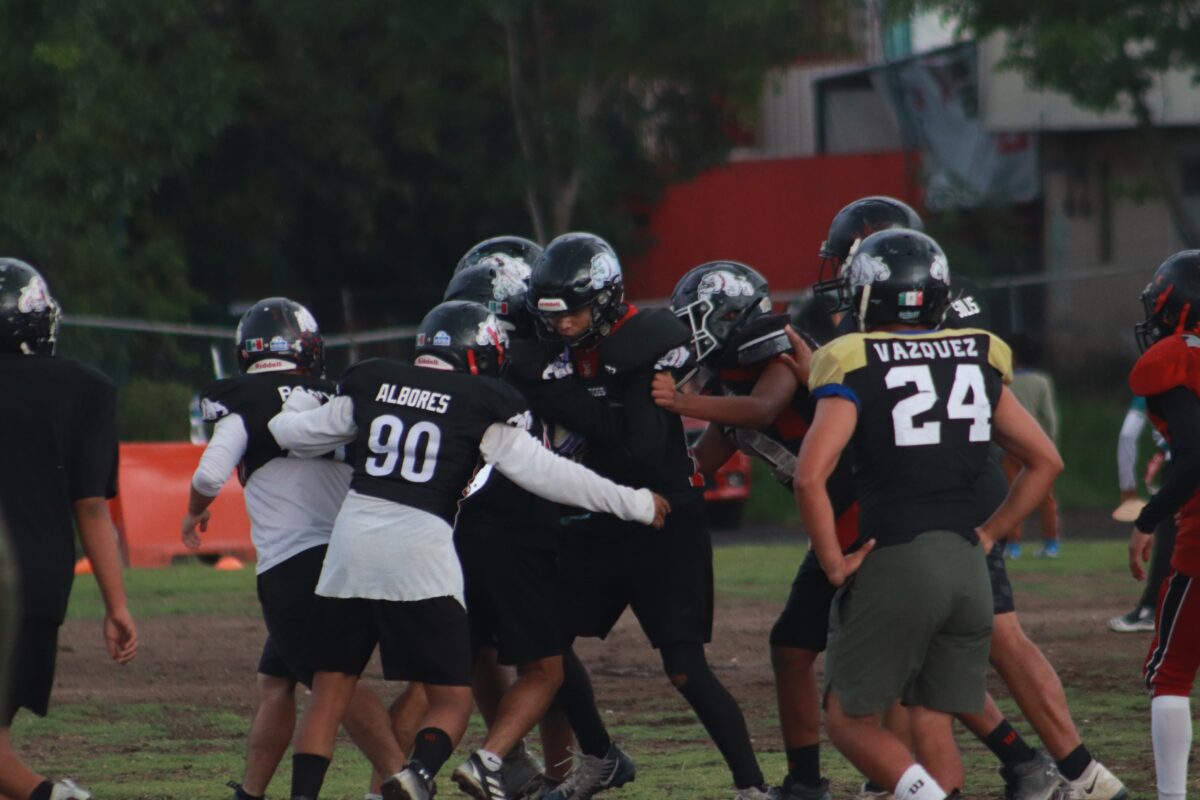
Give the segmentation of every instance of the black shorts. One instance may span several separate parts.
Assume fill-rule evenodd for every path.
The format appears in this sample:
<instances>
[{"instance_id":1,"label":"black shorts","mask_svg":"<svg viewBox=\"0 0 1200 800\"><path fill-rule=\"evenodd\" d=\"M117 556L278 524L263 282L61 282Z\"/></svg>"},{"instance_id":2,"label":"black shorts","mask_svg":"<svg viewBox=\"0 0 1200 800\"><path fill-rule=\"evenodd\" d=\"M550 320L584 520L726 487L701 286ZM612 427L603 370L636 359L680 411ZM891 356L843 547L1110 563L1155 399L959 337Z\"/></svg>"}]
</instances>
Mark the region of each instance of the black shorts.
<instances>
[{"instance_id":1,"label":"black shorts","mask_svg":"<svg viewBox=\"0 0 1200 800\"><path fill-rule=\"evenodd\" d=\"M473 645L495 647L501 664L518 665L562 654L567 645L559 609L559 573L558 554L551 550L515 545L498 534L487 538L480 536L456 537L456 545L463 570L469 623Z\"/></svg>"},{"instance_id":2,"label":"black shorts","mask_svg":"<svg viewBox=\"0 0 1200 800\"><path fill-rule=\"evenodd\" d=\"M606 637L627 606L631 608L651 643L656 648L675 643L706 643L711 640L713 616L713 585L712 548L702 496L698 493L672 502L672 510L661 530L603 515L590 516L565 527L562 548L562 604L567 635Z\"/></svg>"},{"instance_id":3,"label":"black shorts","mask_svg":"<svg viewBox=\"0 0 1200 800\"><path fill-rule=\"evenodd\" d=\"M993 614L997 615L1015 611L1015 605L1012 587L1006 569L1003 553L1004 547L997 543L988 554L986 560L991 587L993 602Z\"/></svg>"},{"instance_id":4,"label":"black shorts","mask_svg":"<svg viewBox=\"0 0 1200 800\"><path fill-rule=\"evenodd\" d=\"M55 674L58 646L59 624L54 621L20 615L17 632L12 653L10 680L5 702L0 710L0 721L3 727L9 727L17 711L23 707L42 717L47 716Z\"/></svg>"},{"instance_id":5,"label":"black shorts","mask_svg":"<svg viewBox=\"0 0 1200 800\"><path fill-rule=\"evenodd\" d=\"M837 589L827 579L814 550L810 549L803 560L794 579L786 604L770 633L770 646L775 647L799 648L819 652L826 650L829 625L829 612Z\"/></svg>"},{"instance_id":6,"label":"black shorts","mask_svg":"<svg viewBox=\"0 0 1200 800\"><path fill-rule=\"evenodd\" d=\"M317 546L301 552L257 576L257 592L268 634L257 671L268 676L293 679L311 687L313 670L310 661L311 653L309 644L310 628L315 602L315 588L320 575L327 546Z\"/></svg>"},{"instance_id":7,"label":"black shorts","mask_svg":"<svg viewBox=\"0 0 1200 800\"><path fill-rule=\"evenodd\" d=\"M345 599L317 596L314 609L311 645L314 670L361 675L378 644L385 679L422 682L436 685L469 686L471 682L470 636L465 608L454 597L446 596L408 602L354 598Z\"/></svg>"}]
</instances>

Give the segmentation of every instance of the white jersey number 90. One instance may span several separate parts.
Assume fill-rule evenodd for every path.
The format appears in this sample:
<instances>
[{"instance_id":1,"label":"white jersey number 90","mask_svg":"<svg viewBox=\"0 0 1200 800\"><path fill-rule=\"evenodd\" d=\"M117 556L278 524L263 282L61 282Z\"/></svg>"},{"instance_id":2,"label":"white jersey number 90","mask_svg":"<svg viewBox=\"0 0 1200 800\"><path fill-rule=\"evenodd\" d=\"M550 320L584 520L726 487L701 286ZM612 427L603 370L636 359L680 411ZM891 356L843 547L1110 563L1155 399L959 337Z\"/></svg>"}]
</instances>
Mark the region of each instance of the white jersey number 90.
<instances>
[{"instance_id":1,"label":"white jersey number 90","mask_svg":"<svg viewBox=\"0 0 1200 800\"><path fill-rule=\"evenodd\" d=\"M399 462L399 474L409 482L420 483L427 482L432 479L436 466L441 437L441 433L437 425L429 421L418 422L406 431L402 420L392 415L383 415L373 419L367 440L368 447L376 456L367 458L365 462L366 473L375 477L385 477L392 474Z\"/></svg>"}]
</instances>

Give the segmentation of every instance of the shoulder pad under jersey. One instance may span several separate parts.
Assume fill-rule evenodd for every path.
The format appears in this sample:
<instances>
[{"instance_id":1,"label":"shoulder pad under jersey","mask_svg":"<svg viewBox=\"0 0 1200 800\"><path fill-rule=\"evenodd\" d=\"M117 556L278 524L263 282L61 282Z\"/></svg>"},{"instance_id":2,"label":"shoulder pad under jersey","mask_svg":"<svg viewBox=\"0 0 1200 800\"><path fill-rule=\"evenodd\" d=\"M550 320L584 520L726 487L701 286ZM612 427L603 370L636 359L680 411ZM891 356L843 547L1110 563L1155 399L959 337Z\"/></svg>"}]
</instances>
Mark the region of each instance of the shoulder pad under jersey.
<instances>
[{"instance_id":1,"label":"shoulder pad under jersey","mask_svg":"<svg viewBox=\"0 0 1200 800\"><path fill-rule=\"evenodd\" d=\"M629 317L598 346L598 353L605 366L618 374L653 365L669 351L687 343L692 338L687 327L671 310L664 308L642 310Z\"/></svg>"},{"instance_id":2,"label":"shoulder pad under jersey","mask_svg":"<svg viewBox=\"0 0 1200 800\"><path fill-rule=\"evenodd\" d=\"M1128 384L1135 395L1146 397L1158 395L1180 386L1185 386L1200 394L1200 337L1187 334L1167 337L1157 342L1141 355L1131 371Z\"/></svg>"}]
</instances>

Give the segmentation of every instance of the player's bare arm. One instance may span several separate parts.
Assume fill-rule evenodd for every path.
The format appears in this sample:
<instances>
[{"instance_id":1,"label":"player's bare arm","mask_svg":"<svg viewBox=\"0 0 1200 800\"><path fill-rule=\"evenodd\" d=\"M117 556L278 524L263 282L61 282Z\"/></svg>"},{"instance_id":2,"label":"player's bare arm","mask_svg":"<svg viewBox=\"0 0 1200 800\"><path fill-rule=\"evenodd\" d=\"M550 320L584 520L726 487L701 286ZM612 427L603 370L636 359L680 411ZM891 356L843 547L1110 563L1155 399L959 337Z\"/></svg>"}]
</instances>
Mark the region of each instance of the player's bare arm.
<instances>
[{"instance_id":1,"label":"player's bare arm","mask_svg":"<svg viewBox=\"0 0 1200 800\"><path fill-rule=\"evenodd\" d=\"M181 523L181 537L184 544L191 549L197 549L201 543L201 533L206 532L211 515L208 507L217 498L202 494L193 486L190 490L188 506Z\"/></svg>"},{"instance_id":2,"label":"player's bare arm","mask_svg":"<svg viewBox=\"0 0 1200 800\"><path fill-rule=\"evenodd\" d=\"M697 471L706 475L712 474L724 464L736 451L736 447L721 431L716 424L707 426L691 449L696 462Z\"/></svg>"},{"instance_id":3,"label":"player's bare arm","mask_svg":"<svg viewBox=\"0 0 1200 800\"><path fill-rule=\"evenodd\" d=\"M660 372L655 375L651 389L652 396L657 405L675 413L735 427L754 429L762 428L772 424L791 400L798 387L797 378L789 366L780 361L767 366L749 395L735 396L701 395L680 391L670 373Z\"/></svg>"},{"instance_id":4,"label":"player's bare arm","mask_svg":"<svg viewBox=\"0 0 1200 800\"><path fill-rule=\"evenodd\" d=\"M110 517L106 500L101 497L90 497L74 501L73 508L81 542L90 562L106 608L103 629L107 648L111 658L123 666L136 656L138 645L138 634L128 607L123 585L121 560L117 547L117 533Z\"/></svg>"},{"instance_id":5,"label":"player's bare arm","mask_svg":"<svg viewBox=\"0 0 1200 800\"><path fill-rule=\"evenodd\" d=\"M781 361L790 369L799 385L807 385L809 376L813 351L806 341L789 325L785 327L785 332L793 349L792 355L784 354L780 356Z\"/></svg>"},{"instance_id":6,"label":"player's bare arm","mask_svg":"<svg viewBox=\"0 0 1200 800\"><path fill-rule=\"evenodd\" d=\"M1063 468L1063 462L1055 446L1030 413L1026 411L1008 388L1003 387L993 415L993 440L1023 464L1023 468L1011 485L1008 496L999 508L977 530L985 549L989 550L1000 532L1011 530L1035 509L1045 497Z\"/></svg>"},{"instance_id":7,"label":"player's bare arm","mask_svg":"<svg viewBox=\"0 0 1200 800\"><path fill-rule=\"evenodd\" d=\"M868 541L856 552L844 556L837 539L833 507L826 488L827 481L855 430L858 414L856 405L852 401L839 397L828 397L818 401L814 419L799 452L793 484L798 509L822 568L833 585L839 586L860 567L865 557L874 548L874 540Z\"/></svg>"}]
</instances>

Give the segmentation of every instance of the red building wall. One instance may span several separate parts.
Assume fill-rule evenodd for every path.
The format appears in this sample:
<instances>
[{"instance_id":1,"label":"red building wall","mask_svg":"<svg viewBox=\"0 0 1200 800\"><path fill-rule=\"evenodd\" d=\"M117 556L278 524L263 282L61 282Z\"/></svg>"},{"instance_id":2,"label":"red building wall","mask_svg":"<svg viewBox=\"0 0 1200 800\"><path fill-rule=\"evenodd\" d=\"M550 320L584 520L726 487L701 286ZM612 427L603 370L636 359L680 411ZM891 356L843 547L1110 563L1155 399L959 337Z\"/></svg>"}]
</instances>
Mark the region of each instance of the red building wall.
<instances>
[{"instance_id":1,"label":"red building wall","mask_svg":"<svg viewBox=\"0 0 1200 800\"><path fill-rule=\"evenodd\" d=\"M626 262L627 296L635 300L668 298L679 277L693 266L715 259L739 260L753 266L766 276L774 293L800 290L817 279L818 251L833 216L847 203L866 195L891 195L916 205L916 183L909 181L905 154L896 152L879 154L831 155L797 159L735 162L707 172L688 183L671 186L650 216L649 233L654 242L650 250Z\"/></svg>"}]
</instances>

